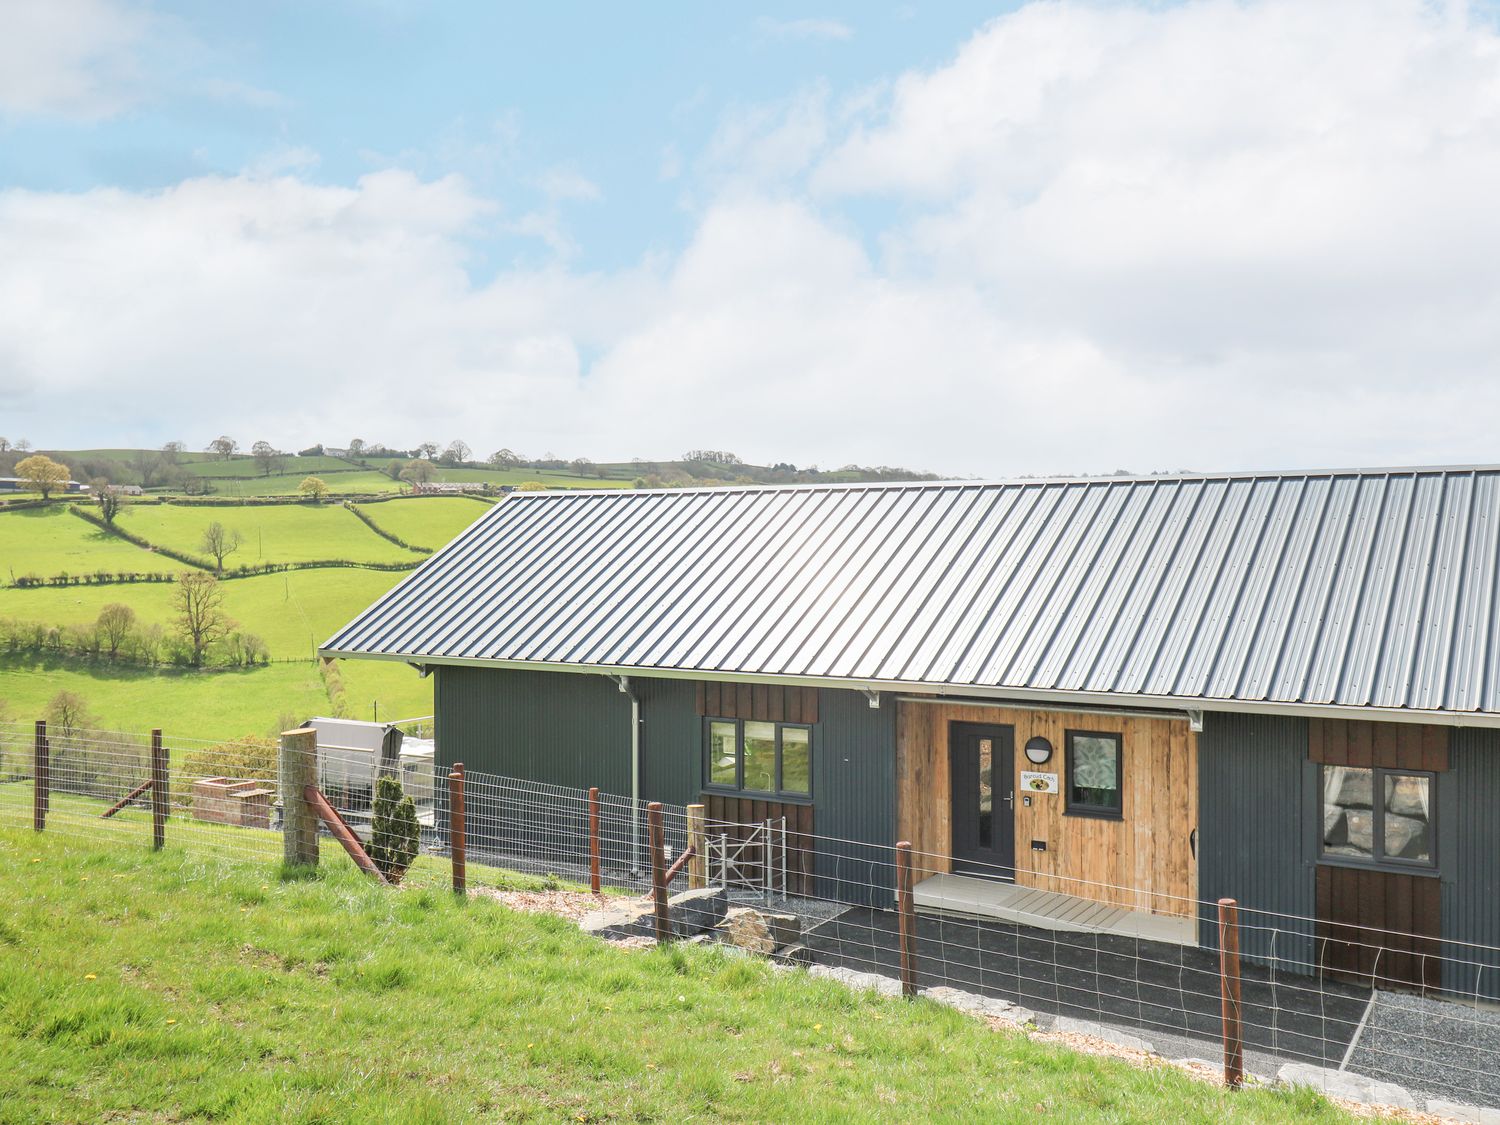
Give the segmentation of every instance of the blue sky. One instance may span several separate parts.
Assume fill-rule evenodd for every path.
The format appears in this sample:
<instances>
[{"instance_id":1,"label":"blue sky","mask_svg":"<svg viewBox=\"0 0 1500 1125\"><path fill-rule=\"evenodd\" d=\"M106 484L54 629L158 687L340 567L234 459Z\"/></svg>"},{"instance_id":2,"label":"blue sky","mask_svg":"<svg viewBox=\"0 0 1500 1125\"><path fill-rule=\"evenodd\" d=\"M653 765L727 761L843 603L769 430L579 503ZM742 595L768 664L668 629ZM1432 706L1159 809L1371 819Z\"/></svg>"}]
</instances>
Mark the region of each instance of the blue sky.
<instances>
[{"instance_id":1,"label":"blue sky","mask_svg":"<svg viewBox=\"0 0 1500 1125\"><path fill-rule=\"evenodd\" d=\"M317 2L207 5L147 0L14 0L0 9L0 435L52 447L205 442L222 431L288 448L360 437L408 447L425 440L610 460L720 447L759 462L898 464L975 475L1495 461L1500 319L1500 43L1495 4L1445 0L1035 0L983 5L532 5Z\"/></svg>"},{"instance_id":2,"label":"blue sky","mask_svg":"<svg viewBox=\"0 0 1500 1125\"><path fill-rule=\"evenodd\" d=\"M287 160L312 182L345 183L378 168L403 167L425 176L458 173L514 215L555 209L567 228L578 266L618 269L652 250L678 247L691 232L694 167L727 112L774 103L808 89L853 90L951 57L964 37L1009 4L874 5L768 6L673 3L648 8L607 3L348 3L156 4L160 41L146 56L163 84L118 117L70 122L51 116L12 122L0 151L0 181L15 187L66 191L108 185L147 191L206 174L234 175L246 168ZM545 253L533 237L496 237L485 251L501 260Z\"/></svg>"}]
</instances>

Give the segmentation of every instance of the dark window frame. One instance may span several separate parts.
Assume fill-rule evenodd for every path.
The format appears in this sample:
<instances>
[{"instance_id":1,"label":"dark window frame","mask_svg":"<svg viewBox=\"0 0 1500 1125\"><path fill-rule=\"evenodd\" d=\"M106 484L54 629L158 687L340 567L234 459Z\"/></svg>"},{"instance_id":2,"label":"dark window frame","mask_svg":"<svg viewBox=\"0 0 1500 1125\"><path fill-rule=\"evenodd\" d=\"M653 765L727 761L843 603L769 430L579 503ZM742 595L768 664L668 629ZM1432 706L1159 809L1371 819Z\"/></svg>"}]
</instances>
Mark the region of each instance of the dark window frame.
<instances>
[{"instance_id":1,"label":"dark window frame","mask_svg":"<svg viewBox=\"0 0 1500 1125\"><path fill-rule=\"evenodd\" d=\"M1123 736L1121 732L1077 729L1064 730L1065 802L1064 815L1113 820L1124 820L1123 805L1124 787ZM1116 804L1107 806L1083 802L1075 802L1073 798L1074 742L1077 737L1098 738L1112 740L1115 745L1116 767Z\"/></svg>"},{"instance_id":2,"label":"dark window frame","mask_svg":"<svg viewBox=\"0 0 1500 1125\"><path fill-rule=\"evenodd\" d=\"M1378 766L1337 766L1326 763L1319 763L1316 815L1318 856L1318 864L1418 875L1440 876L1439 834L1438 772L1434 771ZM1366 769L1372 774L1372 841L1378 854L1365 858L1327 852L1324 829L1326 798L1327 771L1332 768ZM1389 775L1419 777L1428 779L1429 804L1428 825L1430 858L1426 860L1386 856L1385 851L1385 811L1384 780Z\"/></svg>"},{"instance_id":3,"label":"dark window frame","mask_svg":"<svg viewBox=\"0 0 1500 1125\"><path fill-rule=\"evenodd\" d=\"M756 797L791 803L811 803L813 799L813 761L815 753L814 724L714 716L704 716L702 724L702 743L701 768L704 791L731 795ZM746 722L769 724L775 728L775 758L774 771L776 788L772 790L746 788L744 784L745 760L745 726ZM784 789L783 762L783 732L786 728L807 732L808 764L808 788L805 792ZM712 728L714 724L732 724L735 729L735 786L713 781L713 771L710 757L712 750Z\"/></svg>"}]
</instances>

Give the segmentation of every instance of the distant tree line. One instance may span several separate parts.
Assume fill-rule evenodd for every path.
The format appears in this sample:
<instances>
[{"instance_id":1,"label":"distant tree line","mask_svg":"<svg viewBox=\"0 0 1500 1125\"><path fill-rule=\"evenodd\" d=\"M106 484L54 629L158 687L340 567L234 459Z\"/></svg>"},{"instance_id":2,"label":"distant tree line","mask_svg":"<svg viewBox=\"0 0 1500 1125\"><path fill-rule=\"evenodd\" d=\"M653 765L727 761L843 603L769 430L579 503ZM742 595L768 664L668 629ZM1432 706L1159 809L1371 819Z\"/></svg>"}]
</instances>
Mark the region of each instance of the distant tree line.
<instances>
[{"instance_id":1,"label":"distant tree line","mask_svg":"<svg viewBox=\"0 0 1500 1125\"><path fill-rule=\"evenodd\" d=\"M105 662L190 667L249 667L270 663L269 648L259 636L242 630L224 609L222 592L216 577L202 572L184 572L178 576L171 595L173 618L169 627L141 621L132 607L122 603L107 603L92 622L62 625L0 617L0 651L10 654L69 655Z\"/></svg>"}]
</instances>

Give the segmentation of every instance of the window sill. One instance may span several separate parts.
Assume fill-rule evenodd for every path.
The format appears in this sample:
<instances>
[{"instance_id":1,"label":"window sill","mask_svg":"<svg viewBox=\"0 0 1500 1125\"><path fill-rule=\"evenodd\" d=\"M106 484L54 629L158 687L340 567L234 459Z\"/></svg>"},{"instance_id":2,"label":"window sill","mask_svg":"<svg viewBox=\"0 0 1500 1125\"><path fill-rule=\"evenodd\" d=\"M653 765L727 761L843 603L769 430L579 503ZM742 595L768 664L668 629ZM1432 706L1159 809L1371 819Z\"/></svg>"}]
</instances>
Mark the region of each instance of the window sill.
<instances>
[{"instance_id":1,"label":"window sill","mask_svg":"<svg viewBox=\"0 0 1500 1125\"><path fill-rule=\"evenodd\" d=\"M813 798L809 794L779 794L772 792L746 790L714 785L704 785L701 792L722 796L782 804L803 805L813 805Z\"/></svg>"},{"instance_id":2,"label":"window sill","mask_svg":"<svg viewBox=\"0 0 1500 1125\"><path fill-rule=\"evenodd\" d=\"M1123 810L1109 810L1068 807L1064 809L1064 816L1104 820L1119 821L1124 822Z\"/></svg>"},{"instance_id":3,"label":"window sill","mask_svg":"<svg viewBox=\"0 0 1500 1125\"><path fill-rule=\"evenodd\" d=\"M1435 865L1370 862L1338 857L1319 856L1316 865L1390 874L1401 874L1432 878L1441 878L1441 873Z\"/></svg>"}]
</instances>

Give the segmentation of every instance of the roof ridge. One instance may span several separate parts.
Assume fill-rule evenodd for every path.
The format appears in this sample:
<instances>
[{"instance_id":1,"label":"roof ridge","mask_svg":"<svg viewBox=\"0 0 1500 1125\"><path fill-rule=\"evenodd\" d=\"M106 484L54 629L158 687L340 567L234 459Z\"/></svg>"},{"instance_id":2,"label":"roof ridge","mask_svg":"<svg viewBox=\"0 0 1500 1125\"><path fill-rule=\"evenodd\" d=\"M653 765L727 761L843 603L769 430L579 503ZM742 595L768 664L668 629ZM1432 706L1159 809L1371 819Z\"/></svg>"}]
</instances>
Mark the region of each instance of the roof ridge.
<instances>
[{"instance_id":1,"label":"roof ridge","mask_svg":"<svg viewBox=\"0 0 1500 1125\"><path fill-rule=\"evenodd\" d=\"M1136 474L1042 475L1001 478L952 478L937 480L819 482L768 484L703 485L684 487L544 490L510 493L511 498L611 498L624 496L743 493L869 491L916 489L988 488L1059 484L1126 484L1189 481L1308 479L1340 477L1358 478L1427 475L1466 475L1500 472L1500 463L1474 464L1315 468L1271 470L1184 471Z\"/></svg>"}]
</instances>

